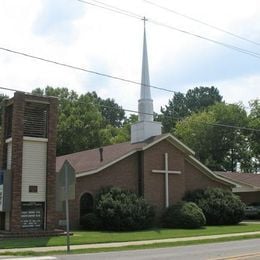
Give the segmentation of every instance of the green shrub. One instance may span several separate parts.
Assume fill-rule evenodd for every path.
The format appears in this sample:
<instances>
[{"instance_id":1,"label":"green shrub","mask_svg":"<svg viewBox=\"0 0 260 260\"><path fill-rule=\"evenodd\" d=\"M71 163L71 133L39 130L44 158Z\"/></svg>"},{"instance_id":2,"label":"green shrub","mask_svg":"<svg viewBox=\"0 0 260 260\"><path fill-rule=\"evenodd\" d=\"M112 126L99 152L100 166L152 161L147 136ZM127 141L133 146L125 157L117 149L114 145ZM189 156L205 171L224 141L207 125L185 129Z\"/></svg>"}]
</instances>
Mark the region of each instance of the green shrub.
<instances>
[{"instance_id":1,"label":"green shrub","mask_svg":"<svg viewBox=\"0 0 260 260\"><path fill-rule=\"evenodd\" d=\"M102 222L100 218L94 213L88 213L81 217L81 221L80 221L83 228L83 229L90 230L97 230L101 228L102 226Z\"/></svg>"},{"instance_id":2,"label":"green shrub","mask_svg":"<svg viewBox=\"0 0 260 260\"><path fill-rule=\"evenodd\" d=\"M195 203L202 209L206 219L208 225L222 225L237 224L244 218L245 210L245 204L241 202L240 198L232 193L231 191L225 190L218 188L208 188L204 190L198 190L191 192L187 193L184 198L185 201L191 201Z\"/></svg>"},{"instance_id":3,"label":"green shrub","mask_svg":"<svg viewBox=\"0 0 260 260\"><path fill-rule=\"evenodd\" d=\"M154 209L142 198L137 196L134 192L124 191L118 188L109 188L105 189L98 193L96 200L96 209L95 211L97 215L102 221L103 229L110 230L138 230L145 229L152 226L154 218Z\"/></svg>"},{"instance_id":4,"label":"green shrub","mask_svg":"<svg viewBox=\"0 0 260 260\"><path fill-rule=\"evenodd\" d=\"M179 204L173 205L168 208L167 208L162 217L162 223L164 227L171 228L198 228L204 225L205 225L206 221L205 217L202 211L195 203L189 202L180 202Z\"/></svg>"}]
</instances>

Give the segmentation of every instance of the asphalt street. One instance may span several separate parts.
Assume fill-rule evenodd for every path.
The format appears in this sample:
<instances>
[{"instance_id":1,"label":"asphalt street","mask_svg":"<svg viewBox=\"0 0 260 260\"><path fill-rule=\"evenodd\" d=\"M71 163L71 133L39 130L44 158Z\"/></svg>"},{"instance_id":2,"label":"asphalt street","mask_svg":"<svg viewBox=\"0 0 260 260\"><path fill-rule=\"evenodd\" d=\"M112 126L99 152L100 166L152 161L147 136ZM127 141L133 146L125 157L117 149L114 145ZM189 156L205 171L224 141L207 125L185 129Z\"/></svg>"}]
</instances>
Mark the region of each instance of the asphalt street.
<instances>
[{"instance_id":1,"label":"asphalt street","mask_svg":"<svg viewBox=\"0 0 260 260\"><path fill-rule=\"evenodd\" d=\"M207 244L199 245L164 248L154 249L138 250L122 251L114 252L96 253L76 255L49 256L43 257L29 257L21 258L13 257L10 259L37 260L67 260L71 259L80 260L128 260L132 259L137 260L159 259L160 260L203 260L232 260L243 260L247 259L254 260L260 259L260 239L251 239L247 240L228 242ZM9 259L6 257L0 257L0 260Z\"/></svg>"}]
</instances>

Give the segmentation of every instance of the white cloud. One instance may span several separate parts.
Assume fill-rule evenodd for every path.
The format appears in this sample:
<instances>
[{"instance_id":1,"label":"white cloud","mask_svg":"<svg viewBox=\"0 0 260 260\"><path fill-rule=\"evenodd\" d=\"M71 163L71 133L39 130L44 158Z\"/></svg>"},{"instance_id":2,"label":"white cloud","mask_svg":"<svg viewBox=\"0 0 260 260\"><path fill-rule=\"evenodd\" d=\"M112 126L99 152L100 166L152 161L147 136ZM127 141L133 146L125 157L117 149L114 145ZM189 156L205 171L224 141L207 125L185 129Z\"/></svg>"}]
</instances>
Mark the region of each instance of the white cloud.
<instances>
[{"instance_id":1,"label":"white cloud","mask_svg":"<svg viewBox=\"0 0 260 260\"><path fill-rule=\"evenodd\" d=\"M47 5L45 0L5 0L0 5L0 22L1 40L0 47L4 47L25 52L103 73L109 74L139 82L141 73L142 41L143 32L142 21L120 15L75 1L71 1L68 9L61 8L65 14L72 9L76 12L67 17L51 15L49 19L47 14L52 14L54 6L56 11L59 5ZM200 85L214 85L219 88L221 93L228 102L237 102L241 100L245 103L250 99L260 96L259 77L257 66L252 66L253 57L245 60L237 59L241 54L228 56L231 60L229 68L210 77L203 76L203 66L209 66L211 60L219 64L212 64L211 70L220 69L223 64L227 64L226 60L216 59L216 54L225 57L226 50L204 41L148 22L147 27L148 50L151 80L151 84L184 92L188 89ZM81 93L88 91L95 91L104 98L113 98L123 107L136 110L139 93L139 87L135 85L57 66L4 52L0 50L0 85L13 88L29 91L37 87L45 87L46 85L67 87ZM242 33L247 37L257 41L259 28L258 18L260 13L260 7L257 0L242 1L208 1L204 0L192 1L171 1L163 0L159 2L176 10L236 33ZM124 1L110 0L105 3L117 6L179 28L244 47L258 51L256 46L244 43L235 38L224 36L224 34L177 16L171 13L160 10L139 0ZM168 100L172 95L166 92L152 90L155 108L158 113L160 106L167 104ZM41 23L45 25L45 30L39 30ZM192 78L192 71L197 74L197 78ZM241 71L247 71L246 75L240 76ZM184 82L190 78L190 82Z\"/></svg>"}]
</instances>

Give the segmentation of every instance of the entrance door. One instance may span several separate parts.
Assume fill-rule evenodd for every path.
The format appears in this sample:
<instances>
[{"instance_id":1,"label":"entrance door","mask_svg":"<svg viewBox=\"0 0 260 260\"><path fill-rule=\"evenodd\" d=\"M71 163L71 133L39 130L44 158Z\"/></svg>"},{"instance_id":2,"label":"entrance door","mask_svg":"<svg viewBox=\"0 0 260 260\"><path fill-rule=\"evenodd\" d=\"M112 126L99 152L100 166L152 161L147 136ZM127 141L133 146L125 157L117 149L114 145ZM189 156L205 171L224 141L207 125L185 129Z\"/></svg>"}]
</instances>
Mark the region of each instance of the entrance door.
<instances>
[{"instance_id":1,"label":"entrance door","mask_svg":"<svg viewBox=\"0 0 260 260\"><path fill-rule=\"evenodd\" d=\"M80 218L86 214L89 213L93 212L93 208L94 204L93 196L89 193L85 193L81 196L80 203Z\"/></svg>"}]
</instances>

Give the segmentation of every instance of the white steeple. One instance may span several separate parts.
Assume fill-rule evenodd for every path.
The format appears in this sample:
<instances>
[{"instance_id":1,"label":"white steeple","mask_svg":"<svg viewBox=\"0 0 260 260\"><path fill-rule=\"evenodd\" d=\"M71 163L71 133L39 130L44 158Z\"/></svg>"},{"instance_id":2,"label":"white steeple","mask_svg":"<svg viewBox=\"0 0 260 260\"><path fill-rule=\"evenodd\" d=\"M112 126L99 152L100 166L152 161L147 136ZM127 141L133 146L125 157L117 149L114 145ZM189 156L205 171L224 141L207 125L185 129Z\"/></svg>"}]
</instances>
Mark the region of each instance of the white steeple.
<instances>
[{"instance_id":1,"label":"white steeple","mask_svg":"<svg viewBox=\"0 0 260 260\"><path fill-rule=\"evenodd\" d=\"M151 98L150 84L149 71L148 59L147 50L146 36L145 23L145 17L144 19L144 29L143 48L142 69L141 85L140 98L138 102L139 121L153 121L153 101Z\"/></svg>"},{"instance_id":2,"label":"white steeple","mask_svg":"<svg viewBox=\"0 0 260 260\"><path fill-rule=\"evenodd\" d=\"M147 51L146 34L145 23L146 19L144 16L144 32L143 47L142 68L141 87L140 94L140 98L138 101L138 122L131 126L131 143L141 142L153 136L160 135L161 133L161 123L153 121L153 100L151 99L150 82L149 73L148 58Z\"/></svg>"}]
</instances>

